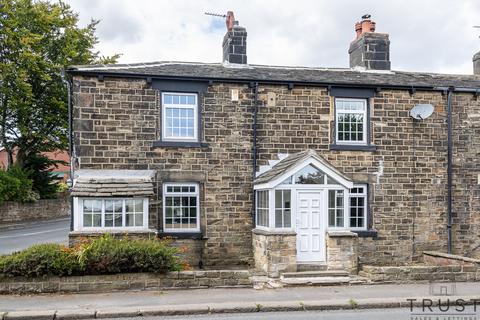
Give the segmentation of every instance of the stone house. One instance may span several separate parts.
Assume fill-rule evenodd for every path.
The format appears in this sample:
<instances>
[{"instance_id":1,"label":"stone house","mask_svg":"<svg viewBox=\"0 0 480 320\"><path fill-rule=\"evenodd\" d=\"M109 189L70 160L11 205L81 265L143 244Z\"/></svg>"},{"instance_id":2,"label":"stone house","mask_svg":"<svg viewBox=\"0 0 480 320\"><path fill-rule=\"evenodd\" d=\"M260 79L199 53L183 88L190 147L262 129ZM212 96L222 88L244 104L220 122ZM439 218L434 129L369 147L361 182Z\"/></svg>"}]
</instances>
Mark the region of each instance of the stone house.
<instances>
[{"instance_id":1,"label":"stone house","mask_svg":"<svg viewBox=\"0 0 480 320\"><path fill-rule=\"evenodd\" d=\"M355 25L356 39L349 45L350 69L247 65L246 45L247 31L228 13L227 31L223 40L223 63L158 62L154 63L78 66L69 69L73 84L73 131L75 180L71 195L73 199L71 242L82 236L94 236L106 232L142 237L171 237L174 243L185 247L193 266L253 266L270 274L312 268L356 270L359 264L400 265L418 261L423 250L437 250L478 257L480 253L480 100L480 76L419 73L390 70L389 35L375 32L375 23L367 17Z\"/></svg>"}]
</instances>

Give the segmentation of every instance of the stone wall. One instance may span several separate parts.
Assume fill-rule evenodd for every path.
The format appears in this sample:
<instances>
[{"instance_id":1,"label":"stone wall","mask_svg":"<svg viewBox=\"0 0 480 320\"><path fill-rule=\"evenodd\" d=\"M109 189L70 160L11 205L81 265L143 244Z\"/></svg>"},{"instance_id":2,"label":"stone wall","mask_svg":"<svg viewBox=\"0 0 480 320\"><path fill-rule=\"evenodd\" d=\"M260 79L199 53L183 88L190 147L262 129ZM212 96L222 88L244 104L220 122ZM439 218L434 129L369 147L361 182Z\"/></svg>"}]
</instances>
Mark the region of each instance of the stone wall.
<instances>
[{"instance_id":1,"label":"stone wall","mask_svg":"<svg viewBox=\"0 0 480 320\"><path fill-rule=\"evenodd\" d=\"M409 266L385 266L381 267L377 266L363 266L358 275L368 278L370 281L382 283L389 282L402 283L423 281L438 282L455 281L459 282L466 281L480 281L480 269L475 266L463 266L457 265L443 266L421 265L413 265Z\"/></svg>"},{"instance_id":2,"label":"stone wall","mask_svg":"<svg viewBox=\"0 0 480 320\"><path fill-rule=\"evenodd\" d=\"M130 274L100 275L40 278L36 279L15 277L17 278L0 279L0 294L52 293L89 293L135 290L156 290L179 289L207 288L226 287L230 288L241 287L251 287L250 273L246 270L207 270L205 271L188 271L172 272L165 274L134 273Z\"/></svg>"},{"instance_id":3,"label":"stone wall","mask_svg":"<svg viewBox=\"0 0 480 320\"><path fill-rule=\"evenodd\" d=\"M8 201L0 205L0 225L10 223L41 219L50 219L70 216L70 199L67 193L59 194L57 199L42 199L32 203L21 203Z\"/></svg>"},{"instance_id":4,"label":"stone wall","mask_svg":"<svg viewBox=\"0 0 480 320\"><path fill-rule=\"evenodd\" d=\"M329 270L345 270L353 274L358 273L358 235L352 232L340 231L332 231L327 233L326 241L327 245L327 265Z\"/></svg>"},{"instance_id":5,"label":"stone wall","mask_svg":"<svg viewBox=\"0 0 480 320\"><path fill-rule=\"evenodd\" d=\"M263 271L269 276L274 277L278 277L281 272L293 272L297 271L296 256L296 233L280 232L268 232L256 229L253 232L253 246L255 266L257 270Z\"/></svg>"},{"instance_id":6,"label":"stone wall","mask_svg":"<svg viewBox=\"0 0 480 320\"><path fill-rule=\"evenodd\" d=\"M173 147L153 147L153 142L159 140L160 113L159 94L157 90L152 90L145 80L134 80L106 78L104 82L93 78L75 77L74 82L74 136L76 152L80 160L77 168L108 169L148 169L157 170L158 174L156 199L150 212L151 225L161 225L162 199L161 182L187 181L200 182L200 212L201 229L206 241L203 256L205 265L247 265L252 263L251 228L252 230L251 203L252 175L251 154L252 144L251 139L252 99L251 90L245 85L229 85L215 84L209 87L207 92L202 96L202 132L205 146L197 148ZM233 86L239 90L240 102L232 102L230 98L230 90Z\"/></svg>"},{"instance_id":7,"label":"stone wall","mask_svg":"<svg viewBox=\"0 0 480 320\"><path fill-rule=\"evenodd\" d=\"M439 92L418 91L413 94L407 91L391 90L380 90L370 101L372 142L376 147L375 151L348 151L330 150L334 114L333 99L325 88L296 86L291 91L285 86L261 86L260 91L259 134L259 165L265 165L279 153L295 153L309 148L315 150L341 171L356 181L369 183L370 227L378 231L376 238L359 238L359 255L361 263L370 264L400 265L407 262L420 261L422 250L446 250L446 143L447 139L446 114L446 97ZM464 214L460 209L455 230L464 230L454 236L458 246L471 241L467 237L459 238L462 233L472 234L474 227L468 223L479 225L479 221L473 221L472 211ZM422 121L414 121L409 115L409 110L418 103L432 103L436 109L431 117ZM266 102L268 92L275 94L275 104ZM477 104L469 94L467 105ZM383 169L383 176L375 175ZM452 109L456 110L457 99ZM455 148L456 154L463 151ZM471 133L471 141L475 135Z\"/></svg>"},{"instance_id":8,"label":"stone wall","mask_svg":"<svg viewBox=\"0 0 480 320\"><path fill-rule=\"evenodd\" d=\"M291 91L286 86L259 85L258 139L258 165L265 165L279 153L295 153L309 148L317 151L337 168L356 181L369 184L370 216L370 227L378 231L376 238L359 238L358 252L361 264L401 265L410 262L420 261L424 250L446 251L446 149L446 96L439 92L421 91L379 90L370 101L372 142L376 147L376 151L348 151L330 150L333 118L333 99L326 88L296 85ZM80 168L111 169L153 169L158 171L157 193L151 213L151 225L161 225L161 183L165 181L199 181L201 188L201 229L206 241L203 254L205 265L236 264L248 264L252 262L252 145L252 89L245 85L212 83L202 98L202 130L205 146L197 148L163 147L152 148L153 142L159 139L160 113L159 94L143 80L82 78L74 78L74 114L75 144ZM478 134L480 102L471 94L454 94L453 101L454 120L454 224L453 233L454 253L479 255L480 241L480 189L477 183L480 164L477 160L480 144L475 138ZM415 122L409 115L409 110L418 103L429 103L435 105L435 112L427 119ZM231 102L231 89L239 89L239 102ZM275 99L267 104L267 93ZM383 176L375 174L383 170Z\"/></svg>"}]
</instances>

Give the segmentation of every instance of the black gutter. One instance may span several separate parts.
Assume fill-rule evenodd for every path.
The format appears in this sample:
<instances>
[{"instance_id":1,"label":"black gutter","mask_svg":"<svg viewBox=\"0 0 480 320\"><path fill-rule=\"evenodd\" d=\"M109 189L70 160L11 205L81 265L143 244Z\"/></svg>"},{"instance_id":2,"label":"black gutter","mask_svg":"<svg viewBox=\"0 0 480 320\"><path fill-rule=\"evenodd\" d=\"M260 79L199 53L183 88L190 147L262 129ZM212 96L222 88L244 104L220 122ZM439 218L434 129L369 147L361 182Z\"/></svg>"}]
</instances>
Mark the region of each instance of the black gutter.
<instances>
[{"instance_id":1,"label":"black gutter","mask_svg":"<svg viewBox=\"0 0 480 320\"><path fill-rule=\"evenodd\" d=\"M253 181L255 181L256 176L257 158L257 124L258 102L258 82L254 82L253 85L254 96L253 111L253 139L252 154L253 152L252 159L252 200L253 198L252 207L252 217L253 227L257 226L256 225L255 217L256 215L256 197L254 188Z\"/></svg>"},{"instance_id":2,"label":"black gutter","mask_svg":"<svg viewBox=\"0 0 480 320\"><path fill-rule=\"evenodd\" d=\"M66 71L72 75L90 76L94 77L103 76L103 77L148 79L155 80L173 80L196 81L231 83L250 83L255 82L259 84L266 84L295 85L318 86L327 87L331 86L353 88L372 88L378 90L386 89L416 91L444 91L445 89L439 90L437 86L422 86L402 85L380 84L369 84L324 82L320 81L280 80L254 79L240 78L236 79L228 78L224 78L184 76L162 75L144 74L117 72L112 72L84 71L72 69ZM455 92L478 92L478 89L466 88L456 88Z\"/></svg>"},{"instance_id":3,"label":"black gutter","mask_svg":"<svg viewBox=\"0 0 480 320\"><path fill-rule=\"evenodd\" d=\"M447 189L448 187L447 194L447 249L449 254L453 253L452 252L452 93L454 88L449 87L447 95Z\"/></svg>"}]
</instances>

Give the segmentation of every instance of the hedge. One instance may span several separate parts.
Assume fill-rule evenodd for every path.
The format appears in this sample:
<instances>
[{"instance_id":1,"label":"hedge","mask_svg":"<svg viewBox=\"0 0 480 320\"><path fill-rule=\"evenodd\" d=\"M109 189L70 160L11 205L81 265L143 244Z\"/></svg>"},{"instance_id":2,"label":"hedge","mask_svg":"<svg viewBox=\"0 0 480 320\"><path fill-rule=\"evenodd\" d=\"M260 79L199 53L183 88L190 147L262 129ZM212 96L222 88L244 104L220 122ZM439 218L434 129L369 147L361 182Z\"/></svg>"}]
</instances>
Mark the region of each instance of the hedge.
<instances>
[{"instance_id":1,"label":"hedge","mask_svg":"<svg viewBox=\"0 0 480 320\"><path fill-rule=\"evenodd\" d=\"M54 276L84 275L144 272L163 273L182 270L185 266L180 262L179 250L168 245L167 241L153 240L132 240L127 238L117 239L108 235L104 235L100 238L84 241L72 248L57 244L43 244L35 245L25 250L9 255L0 256L0 277L11 277L20 276L31 277Z\"/></svg>"}]
</instances>

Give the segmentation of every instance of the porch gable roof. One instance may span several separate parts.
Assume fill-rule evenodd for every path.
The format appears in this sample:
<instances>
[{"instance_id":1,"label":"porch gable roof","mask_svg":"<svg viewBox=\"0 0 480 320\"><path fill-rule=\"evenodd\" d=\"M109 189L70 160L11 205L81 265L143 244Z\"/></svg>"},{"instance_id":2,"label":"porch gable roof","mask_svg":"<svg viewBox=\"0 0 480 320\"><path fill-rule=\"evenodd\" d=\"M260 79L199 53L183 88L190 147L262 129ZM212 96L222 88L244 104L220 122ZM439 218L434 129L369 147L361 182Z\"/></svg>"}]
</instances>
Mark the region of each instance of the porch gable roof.
<instances>
[{"instance_id":1,"label":"porch gable roof","mask_svg":"<svg viewBox=\"0 0 480 320\"><path fill-rule=\"evenodd\" d=\"M353 188L353 181L337 169L314 150L309 149L293 154L289 155L277 163L270 169L260 174L254 181L255 189L266 188L273 188L290 176L294 174L309 164L312 164L319 169L325 172L329 176L338 181L342 185L347 188Z\"/></svg>"}]
</instances>

